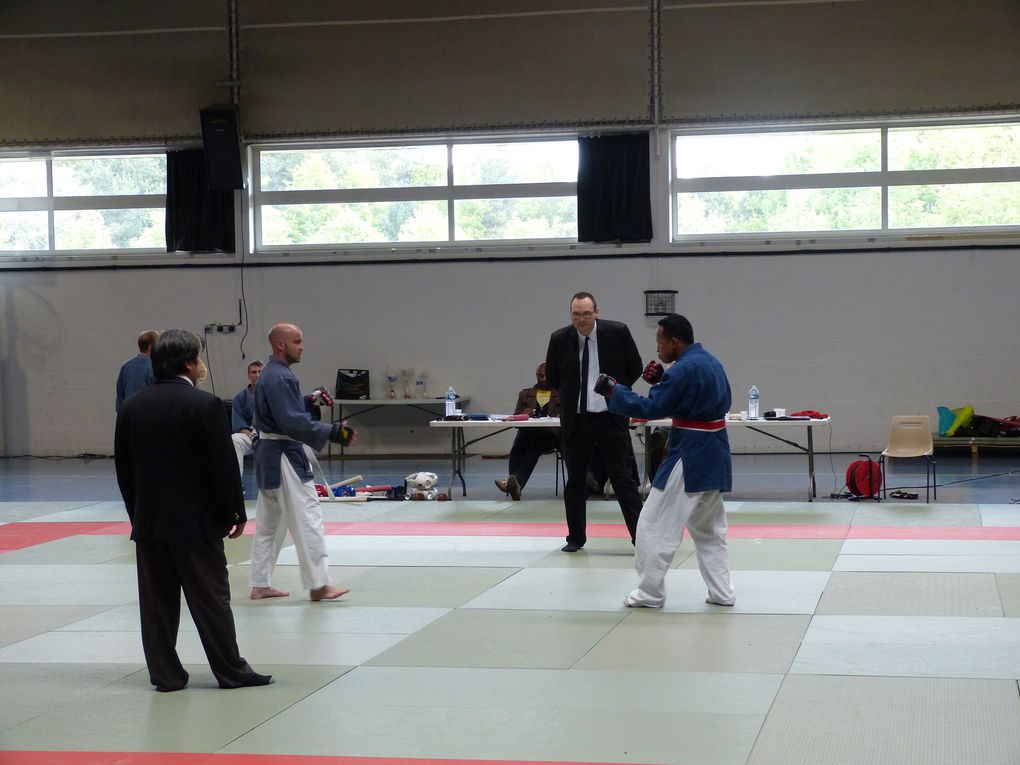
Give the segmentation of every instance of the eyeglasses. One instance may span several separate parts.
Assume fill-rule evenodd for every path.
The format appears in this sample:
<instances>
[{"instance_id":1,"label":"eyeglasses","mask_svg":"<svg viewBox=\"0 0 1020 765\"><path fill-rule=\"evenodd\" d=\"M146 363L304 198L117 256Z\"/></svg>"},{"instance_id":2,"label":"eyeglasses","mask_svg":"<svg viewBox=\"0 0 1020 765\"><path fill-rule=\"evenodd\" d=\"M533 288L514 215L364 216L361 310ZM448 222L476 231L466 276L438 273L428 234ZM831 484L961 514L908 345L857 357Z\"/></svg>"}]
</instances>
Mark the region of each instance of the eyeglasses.
<instances>
[{"instance_id":1,"label":"eyeglasses","mask_svg":"<svg viewBox=\"0 0 1020 765\"><path fill-rule=\"evenodd\" d=\"M596 314L592 311L587 311L583 312L573 312L570 314L572 319L587 319L591 318Z\"/></svg>"}]
</instances>

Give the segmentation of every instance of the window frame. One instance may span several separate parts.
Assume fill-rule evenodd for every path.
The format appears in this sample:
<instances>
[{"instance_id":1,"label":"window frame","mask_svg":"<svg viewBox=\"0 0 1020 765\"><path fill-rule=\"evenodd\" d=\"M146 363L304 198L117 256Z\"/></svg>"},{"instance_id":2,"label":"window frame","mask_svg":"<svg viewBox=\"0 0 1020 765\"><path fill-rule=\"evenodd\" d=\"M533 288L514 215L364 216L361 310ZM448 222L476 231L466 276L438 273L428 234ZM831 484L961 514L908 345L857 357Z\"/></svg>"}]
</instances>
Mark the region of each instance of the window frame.
<instances>
[{"instance_id":1,"label":"window frame","mask_svg":"<svg viewBox=\"0 0 1020 765\"><path fill-rule=\"evenodd\" d=\"M13 151L0 150L0 160L32 160L45 162L45 196L19 197L0 197L0 212L45 212L47 216L47 247L43 249L13 250L0 250L0 262L8 261L108 260L135 256L150 259L154 256L167 256L166 246L125 248L111 247L88 249L57 249L56 244L56 213L69 211L159 209L166 211L166 193L97 195L55 195L53 160L84 158L104 158L166 156L166 146L134 146L130 147L116 147Z\"/></svg>"},{"instance_id":2,"label":"window frame","mask_svg":"<svg viewBox=\"0 0 1020 765\"><path fill-rule=\"evenodd\" d=\"M603 255L609 249L620 255L643 254L805 251L1020 246L1020 221L1007 225L889 228L890 190L901 186L1020 182L1020 166L889 170L889 133L894 129L1013 125L1020 125L1020 113L930 118L919 117L692 126L675 125L644 126L668 146L650 156L655 234L653 241L643 245L579 243L575 236L535 239L456 239L456 204L463 201L507 198L530 199L540 197L577 198L577 181L457 185L453 184L453 148L458 145L574 141L584 132L578 129L529 130L516 133L448 134L254 142L248 148L251 167L248 186L241 194L235 225L238 233L236 253L168 253L164 247L55 250L55 217L62 211L157 208L166 211L166 194L54 196L53 162L65 158L166 155L167 144L141 144L126 146L0 148L0 160L23 159L45 162L46 196L0 198L0 212L38 212L46 215L46 249L0 250L0 267L12 268L50 263L63 265L128 262L172 264L189 258L225 262L251 255L265 262L283 262L292 256L311 262L327 257L363 257L366 262L420 258L529 257ZM737 133L839 131L860 129L878 130L881 144L881 168L874 171L678 179L675 137L685 135L717 135ZM739 234L678 234L677 195L685 191L717 191L766 189L850 188L862 186L878 188L881 195L881 228L868 229L782 231ZM441 144L446 152L446 184L434 186L263 192L258 190L261 152L277 150L326 150L338 148L412 147ZM260 207L282 201L297 203L435 201L446 206L447 238L427 241L262 245Z\"/></svg>"},{"instance_id":3,"label":"window frame","mask_svg":"<svg viewBox=\"0 0 1020 765\"><path fill-rule=\"evenodd\" d=\"M889 189L900 186L953 185L1007 182L1020 182L1020 166L915 170L889 170L889 132L894 129L1011 125L1020 124L1020 115L996 115L986 117L851 121L816 123L789 123L690 128L674 127L669 130L668 245L675 249L758 249L871 248L879 246L917 245L936 243L964 244L969 242L1013 244L1020 243L1020 213L1016 224L1007 225L889 228ZM880 169L872 171L814 173L756 176L678 177L677 137L697 135L836 132L861 129L878 131L880 139ZM881 199L881 228L683 234L679 231L679 194L693 192L863 188L879 188Z\"/></svg>"},{"instance_id":4,"label":"window frame","mask_svg":"<svg viewBox=\"0 0 1020 765\"><path fill-rule=\"evenodd\" d=\"M455 183L453 161L454 147L458 145L528 143L577 142L578 133L557 131L523 135L448 136L413 139L377 139L307 142L254 143L250 148L252 179L248 202L249 228L251 236L250 253L254 256L270 257L293 253L312 255L348 252L370 255L374 252L390 254L396 251L439 250L451 252L514 248L559 248L578 245L577 236L534 239L498 239L468 240L456 238L456 202L509 198L528 199L551 197L577 198L577 177L572 181L459 185ZM275 151L321 151L333 149L400 148L442 145L446 151L446 180L444 185L409 187L368 187L364 188L287 191L261 191L262 154ZM376 202L440 202L446 206L447 234L445 239L407 241L347 242L299 244L264 244L262 207L285 204L317 204L372 203Z\"/></svg>"}]
</instances>

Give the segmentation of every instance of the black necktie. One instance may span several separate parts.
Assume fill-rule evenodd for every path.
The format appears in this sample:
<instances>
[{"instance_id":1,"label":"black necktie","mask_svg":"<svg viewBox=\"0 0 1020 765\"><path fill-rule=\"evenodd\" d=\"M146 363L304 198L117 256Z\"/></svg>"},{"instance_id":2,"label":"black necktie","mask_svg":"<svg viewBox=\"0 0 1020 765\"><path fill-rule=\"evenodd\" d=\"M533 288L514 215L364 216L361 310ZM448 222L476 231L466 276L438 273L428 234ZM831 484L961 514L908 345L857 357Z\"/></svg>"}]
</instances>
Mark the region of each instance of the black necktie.
<instances>
[{"instance_id":1,"label":"black necktie","mask_svg":"<svg viewBox=\"0 0 1020 765\"><path fill-rule=\"evenodd\" d=\"M579 413L586 414L588 410L587 401L587 387L589 371L589 351L590 337L585 337L585 342L582 356L581 369L581 386L579 401Z\"/></svg>"}]
</instances>

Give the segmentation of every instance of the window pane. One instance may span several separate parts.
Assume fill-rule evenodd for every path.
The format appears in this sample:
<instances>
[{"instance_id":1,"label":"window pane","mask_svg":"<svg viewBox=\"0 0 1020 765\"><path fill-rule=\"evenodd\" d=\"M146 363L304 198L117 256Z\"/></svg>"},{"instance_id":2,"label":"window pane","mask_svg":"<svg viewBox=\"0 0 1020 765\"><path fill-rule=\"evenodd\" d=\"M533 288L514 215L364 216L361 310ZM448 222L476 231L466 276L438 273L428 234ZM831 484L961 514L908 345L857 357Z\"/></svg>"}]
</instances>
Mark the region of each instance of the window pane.
<instances>
[{"instance_id":1,"label":"window pane","mask_svg":"<svg viewBox=\"0 0 1020 765\"><path fill-rule=\"evenodd\" d=\"M988 183L984 184L962 184L890 187L889 192L889 224L891 228L928 228L966 226L1020 225L1020 183Z\"/></svg>"},{"instance_id":2,"label":"window pane","mask_svg":"<svg viewBox=\"0 0 1020 765\"><path fill-rule=\"evenodd\" d=\"M677 136L675 146L678 178L721 177L873 171L880 170L881 140L880 130L760 133L744 134Z\"/></svg>"},{"instance_id":3,"label":"window pane","mask_svg":"<svg viewBox=\"0 0 1020 765\"><path fill-rule=\"evenodd\" d=\"M262 245L351 244L422 241L448 241L447 203L442 201L403 202L391 202L297 205L267 205L262 207Z\"/></svg>"},{"instance_id":4,"label":"window pane","mask_svg":"<svg viewBox=\"0 0 1020 765\"><path fill-rule=\"evenodd\" d=\"M1020 125L965 126L950 126L919 128L898 128L889 130L889 169L894 170L913 170L1002 167L1020 166Z\"/></svg>"},{"instance_id":5,"label":"window pane","mask_svg":"<svg viewBox=\"0 0 1020 765\"><path fill-rule=\"evenodd\" d=\"M24 159L0 160L0 197L38 197L47 195L46 184L46 160Z\"/></svg>"},{"instance_id":6,"label":"window pane","mask_svg":"<svg viewBox=\"0 0 1020 765\"><path fill-rule=\"evenodd\" d=\"M499 144L454 144L453 149L453 172L455 185L473 185L519 183L576 182L578 167L578 145L576 140L545 142L519 142Z\"/></svg>"},{"instance_id":7,"label":"window pane","mask_svg":"<svg viewBox=\"0 0 1020 765\"><path fill-rule=\"evenodd\" d=\"M161 208L146 209L54 211L55 249L64 250L146 248L165 249L165 209Z\"/></svg>"},{"instance_id":8,"label":"window pane","mask_svg":"<svg viewBox=\"0 0 1020 765\"><path fill-rule=\"evenodd\" d=\"M541 197L535 198L460 200L455 202L456 241L485 240L503 240L563 238L577 239L577 205L575 197Z\"/></svg>"},{"instance_id":9,"label":"window pane","mask_svg":"<svg viewBox=\"0 0 1020 765\"><path fill-rule=\"evenodd\" d=\"M114 157L53 158L54 196L96 196L117 195L166 194L166 155L139 155Z\"/></svg>"},{"instance_id":10,"label":"window pane","mask_svg":"<svg viewBox=\"0 0 1020 765\"><path fill-rule=\"evenodd\" d=\"M260 153L260 189L264 191L426 187L446 185L447 171L447 153L444 144L431 146L336 149L312 151L268 151Z\"/></svg>"},{"instance_id":11,"label":"window pane","mask_svg":"<svg viewBox=\"0 0 1020 765\"><path fill-rule=\"evenodd\" d=\"M48 216L46 211L30 211L28 212L0 212L0 250L44 250L48 248Z\"/></svg>"},{"instance_id":12,"label":"window pane","mask_svg":"<svg viewBox=\"0 0 1020 765\"><path fill-rule=\"evenodd\" d=\"M804 231L877 229L881 227L881 188L860 188L814 189L688 193L677 194L678 235Z\"/></svg>"}]
</instances>

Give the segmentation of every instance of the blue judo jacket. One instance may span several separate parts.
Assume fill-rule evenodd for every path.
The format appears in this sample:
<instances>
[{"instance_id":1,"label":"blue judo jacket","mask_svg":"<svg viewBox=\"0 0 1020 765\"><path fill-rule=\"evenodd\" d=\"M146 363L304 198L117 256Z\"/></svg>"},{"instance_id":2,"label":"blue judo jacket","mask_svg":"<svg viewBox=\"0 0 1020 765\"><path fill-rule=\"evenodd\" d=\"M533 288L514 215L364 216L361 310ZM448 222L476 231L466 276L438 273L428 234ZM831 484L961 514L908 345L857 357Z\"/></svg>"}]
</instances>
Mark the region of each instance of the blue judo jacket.
<instances>
[{"instance_id":1,"label":"blue judo jacket","mask_svg":"<svg viewBox=\"0 0 1020 765\"><path fill-rule=\"evenodd\" d=\"M637 394L625 385L616 384L607 405L612 412L642 419L668 418L701 422L724 420L731 405L730 385L721 363L697 342L687 348L670 368L666 370L661 381L652 387L647 398ZM725 429L710 431L673 427L670 432L667 454L651 483L654 488L663 489L677 462L683 460L685 492L692 493L712 490L727 491L732 490L732 465L728 437Z\"/></svg>"},{"instance_id":2,"label":"blue judo jacket","mask_svg":"<svg viewBox=\"0 0 1020 765\"><path fill-rule=\"evenodd\" d=\"M290 367L271 356L262 371L255 389L254 406L254 425L259 434L272 433L289 437L290 441L272 440L260 438L255 450L255 470L258 489L275 489L280 487L280 456L286 456L302 481L312 480L313 474L301 444L306 444L318 451L324 447L332 430L332 425L316 421L317 410L314 416L300 390L300 384Z\"/></svg>"}]
</instances>

